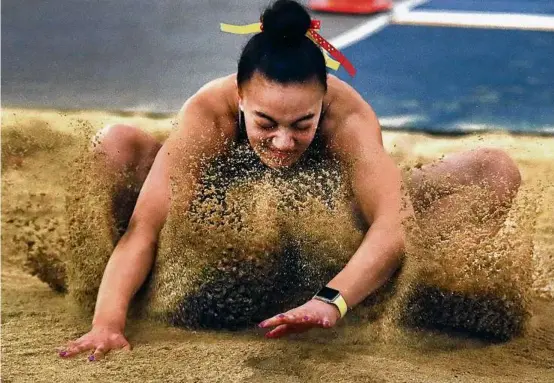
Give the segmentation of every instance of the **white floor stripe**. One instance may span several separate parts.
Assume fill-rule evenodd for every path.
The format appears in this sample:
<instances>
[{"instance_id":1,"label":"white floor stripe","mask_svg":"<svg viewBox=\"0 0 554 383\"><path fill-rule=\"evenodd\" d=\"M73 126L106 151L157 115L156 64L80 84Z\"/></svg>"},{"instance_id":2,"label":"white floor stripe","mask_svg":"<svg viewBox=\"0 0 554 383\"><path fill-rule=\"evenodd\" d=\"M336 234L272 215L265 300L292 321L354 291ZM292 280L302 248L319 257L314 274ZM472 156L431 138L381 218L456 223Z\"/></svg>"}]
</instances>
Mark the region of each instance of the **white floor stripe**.
<instances>
[{"instance_id":1,"label":"white floor stripe","mask_svg":"<svg viewBox=\"0 0 554 383\"><path fill-rule=\"evenodd\" d=\"M395 12L390 23L399 24L438 26L465 27L499 29L509 29L543 31L554 31L554 16L532 15L528 14L496 13L451 12L437 11L417 11L405 12Z\"/></svg>"},{"instance_id":2,"label":"white floor stripe","mask_svg":"<svg viewBox=\"0 0 554 383\"><path fill-rule=\"evenodd\" d=\"M379 122L381 126L387 129L400 129L408 127L414 123L424 121L425 119L424 117L417 115L399 115L397 116L383 116L379 117Z\"/></svg>"},{"instance_id":3,"label":"white floor stripe","mask_svg":"<svg viewBox=\"0 0 554 383\"><path fill-rule=\"evenodd\" d=\"M397 12L402 13L406 13L411 9L429 1L430 0L408 0L394 6L393 10L391 12L374 17L370 20L330 40L330 43L338 49L341 49L351 45L379 31L392 21L392 15Z\"/></svg>"}]
</instances>

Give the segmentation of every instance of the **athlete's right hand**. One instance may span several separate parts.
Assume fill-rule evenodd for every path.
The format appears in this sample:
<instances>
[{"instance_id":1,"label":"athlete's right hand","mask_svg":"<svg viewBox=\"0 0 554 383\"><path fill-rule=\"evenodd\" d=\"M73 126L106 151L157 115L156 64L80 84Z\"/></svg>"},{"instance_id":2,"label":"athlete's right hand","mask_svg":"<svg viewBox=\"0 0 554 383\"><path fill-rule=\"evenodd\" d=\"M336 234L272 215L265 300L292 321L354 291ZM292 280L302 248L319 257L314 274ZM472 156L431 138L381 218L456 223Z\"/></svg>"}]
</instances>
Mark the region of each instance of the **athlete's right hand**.
<instances>
[{"instance_id":1,"label":"athlete's right hand","mask_svg":"<svg viewBox=\"0 0 554 383\"><path fill-rule=\"evenodd\" d=\"M63 358L68 358L77 355L86 351L92 351L88 358L89 361L95 361L103 358L108 351L118 349L122 349L130 351L131 347L129 343L122 332L118 329L105 326L95 326L86 334L74 341L69 342L66 347L59 351L59 356Z\"/></svg>"}]
</instances>

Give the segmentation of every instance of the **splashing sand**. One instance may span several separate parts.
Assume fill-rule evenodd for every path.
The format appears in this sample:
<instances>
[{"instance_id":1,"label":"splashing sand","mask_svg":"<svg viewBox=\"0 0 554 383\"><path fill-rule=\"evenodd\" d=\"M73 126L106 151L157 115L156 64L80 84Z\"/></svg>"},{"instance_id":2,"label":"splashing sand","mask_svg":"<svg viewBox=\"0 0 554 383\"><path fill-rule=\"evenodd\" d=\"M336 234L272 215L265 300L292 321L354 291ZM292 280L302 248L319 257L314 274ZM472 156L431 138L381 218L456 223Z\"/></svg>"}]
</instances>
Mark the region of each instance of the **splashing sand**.
<instances>
[{"instance_id":1,"label":"splashing sand","mask_svg":"<svg viewBox=\"0 0 554 383\"><path fill-rule=\"evenodd\" d=\"M344 324L331 331L315 331L284 342L265 342L249 331L228 335L224 333L179 331L137 321L130 324L130 341L139 345L131 360L123 354L114 355L105 365L115 368L107 375L118 381L140 375L141 366L163 360L155 376L168 380L176 377L162 371L185 371L179 360L195 360L196 366L187 376L207 378L226 371L229 381L315 381L321 379L395 381L412 378L416 372L420 381L461 379L486 381L497 374L505 380L548 379L552 376L554 328L547 318L554 313L552 302L553 261L552 216L545 208L552 200L552 188L541 188L536 180L551 178L553 139L495 135L486 140L505 146L522 168L525 183L502 230L494 238L479 234L479 222L468 221L471 211L462 211L414 236L414 249L396 280L371 300L383 303L378 314L368 314L363 306L351 314ZM136 304L137 310L184 326L241 328L304 299L343 265L361 237L349 213L341 175L330 167L306 170L291 183L285 175L255 173L232 178L235 182L225 185L225 193L207 183L191 212L173 211L164 230L155 270ZM29 381L50 380L40 365L53 365L61 377L68 366L82 374L95 374L88 366L50 359L52 355L39 352L87 329L89 319L70 309L71 301L91 309L101 273L118 235L110 210L112 189L91 176L89 159L82 156L85 137L105 123L123 116L88 113L84 119L52 112L4 111L2 159L3 167L3 315L4 378L13 378L24 372ZM462 139L432 139L419 135L386 133L387 148L399 162L407 164L431 160L465 146ZM461 330L503 340L518 334L527 322L523 336L496 347L458 334L410 330L419 327ZM23 263L61 292L68 286L73 299L58 297L19 271ZM348 365L352 375L339 377L323 366L330 361ZM461 222L465 224L443 239L438 229ZM479 194L477 190L459 206L478 207ZM73 174L66 184L70 191L65 212L62 180L66 174ZM181 357L170 363L162 358L167 352ZM536 147L545 147L550 151L538 156ZM464 139L481 145L479 136ZM155 126L163 121L142 120ZM54 322L60 326L49 333Z\"/></svg>"}]
</instances>

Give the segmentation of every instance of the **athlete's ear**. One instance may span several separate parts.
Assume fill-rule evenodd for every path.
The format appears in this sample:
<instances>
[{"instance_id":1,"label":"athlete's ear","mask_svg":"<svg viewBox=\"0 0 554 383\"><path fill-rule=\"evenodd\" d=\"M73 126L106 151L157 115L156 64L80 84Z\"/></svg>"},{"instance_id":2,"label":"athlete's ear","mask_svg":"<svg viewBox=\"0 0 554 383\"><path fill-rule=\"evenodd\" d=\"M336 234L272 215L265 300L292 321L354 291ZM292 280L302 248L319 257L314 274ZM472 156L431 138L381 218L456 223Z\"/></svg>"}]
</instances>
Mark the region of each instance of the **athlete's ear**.
<instances>
[{"instance_id":1,"label":"athlete's ear","mask_svg":"<svg viewBox=\"0 0 554 383\"><path fill-rule=\"evenodd\" d=\"M238 104L239 110L240 110L244 112L243 105L243 100L241 96L239 94L238 100Z\"/></svg>"},{"instance_id":2,"label":"athlete's ear","mask_svg":"<svg viewBox=\"0 0 554 383\"><path fill-rule=\"evenodd\" d=\"M245 111L243 110L242 101L242 92L239 86L238 85L237 79L235 77L235 82L237 90L239 103L239 108L241 111Z\"/></svg>"}]
</instances>

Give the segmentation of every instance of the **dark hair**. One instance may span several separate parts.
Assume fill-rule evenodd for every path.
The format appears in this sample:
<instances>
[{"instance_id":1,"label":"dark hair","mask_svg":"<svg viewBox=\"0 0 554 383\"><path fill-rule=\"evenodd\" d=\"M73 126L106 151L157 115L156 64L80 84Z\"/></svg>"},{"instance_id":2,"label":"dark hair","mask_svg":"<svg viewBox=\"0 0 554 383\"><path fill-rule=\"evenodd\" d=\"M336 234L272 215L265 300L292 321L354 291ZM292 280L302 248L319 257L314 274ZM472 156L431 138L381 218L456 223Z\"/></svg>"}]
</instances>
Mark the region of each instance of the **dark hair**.
<instances>
[{"instance_id":1,"label":"dark hair","mask_svg":"<svg viewBox=\"0 0 554 383\"><path fill-rule=\"evenodd\" d=\"M265 9L261 17L263 31L252 37L243 49L238 64L237 81L239 87L251 79L255 72L259 72L269 79L281 83L298 83L315 79L327 90L327 71L324 57L319 47L306 36L311 24L310 16L304 7L294 0L278 0Z\"/></svg>"}]
</instances>

